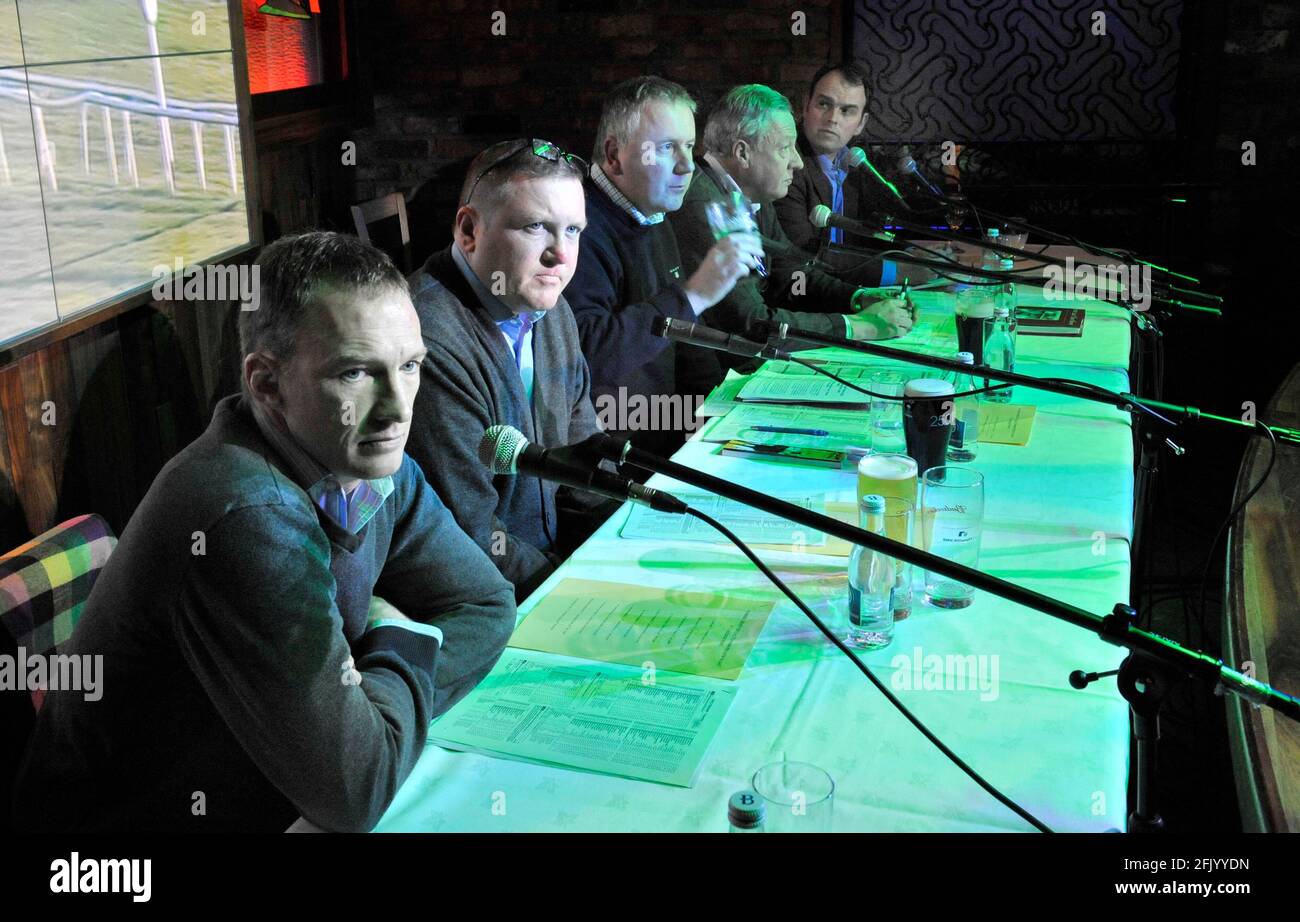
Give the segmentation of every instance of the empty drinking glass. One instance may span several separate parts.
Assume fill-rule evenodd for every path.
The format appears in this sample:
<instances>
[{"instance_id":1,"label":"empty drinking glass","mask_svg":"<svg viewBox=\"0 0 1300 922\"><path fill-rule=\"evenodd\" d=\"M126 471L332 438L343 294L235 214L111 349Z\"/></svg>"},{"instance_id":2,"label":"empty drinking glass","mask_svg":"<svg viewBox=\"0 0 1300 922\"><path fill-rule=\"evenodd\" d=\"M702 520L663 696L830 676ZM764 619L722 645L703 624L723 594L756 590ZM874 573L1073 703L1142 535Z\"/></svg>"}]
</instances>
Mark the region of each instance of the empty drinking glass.
<instances>
[{"instance_id":1,"label":"empty drinking glass","mask_svg":"<svg viewBox=\"0 0 1300 922\"><path fill-rule=\"evenodd\" d=\"M921 544L924 549L949 561L973 568L978 566L984 504L984 477L968 466L937 466L929 469L922 475L919 520ZM924 601L937 607L954 609L967 607L973 602L974 588L926 568Z\"/></svg>"},{"instance_id":2,"label":"empty drinking glass","mask_svg":"<svg viewBox=\"0 0 1300 922\"><path fill-rule=\"evenodd\" d=\"M769 764L759 769L752 778L751 787L765 801L765 832L830 832L832 823L834 782L826 772L811 763L784 761Z\"/></svg>"}]
</instances>

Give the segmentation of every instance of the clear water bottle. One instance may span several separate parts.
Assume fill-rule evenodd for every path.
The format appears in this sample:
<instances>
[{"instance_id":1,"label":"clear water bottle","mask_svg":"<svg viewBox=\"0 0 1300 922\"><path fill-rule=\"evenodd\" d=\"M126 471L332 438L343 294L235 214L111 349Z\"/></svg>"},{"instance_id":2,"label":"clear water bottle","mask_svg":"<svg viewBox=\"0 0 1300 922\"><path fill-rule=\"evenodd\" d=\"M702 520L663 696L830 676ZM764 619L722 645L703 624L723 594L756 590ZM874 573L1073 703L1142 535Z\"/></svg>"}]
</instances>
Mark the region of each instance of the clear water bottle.
<instances>
[{"instance_id":1,"label":"clear water bottle","mask_svg":"<svg viewBox=\"0 0 1300 922\"><path fill-rule=\"evenodd\" d=\"M1015 327L1014 316L1007 304L997 304L994 308L994 312L991 329L984 346L984 364L993 369L1014 371L1015 357ZM1003 387L982 395L988 402L1007 403L1011 401L1012 387ZM984 378L984 386L1002 383Z\"/></svg>"},{"instance_id":2,"label":"clear water bottle","mask_svg":"<svg viewBox=\"0 0 1300 922\"><path fill-rule=\"evenodd\" d=\"M1017 304L1016 288L1014 282L1007 280L1001 283L995 294L995 306L1006 306L1009 310L1013 321ZM1012 257L1002 256L999 262L998 269L1005 274L1014 271L1014 261Z\"/></svg>"},{"instance_id":3,"label":"clear water bottle","mask_svg":"<svg viewBox=\"0 0 1300 922\"><path fill-rule=\"evenodd\" d=\"M985 270L998 270L1000 266L1001 254L995 249L985 248L982 252L981 268ZM985 233L985 239L987 243L996 244L1000 243L1000 230L995 227L989 227Z\"/></svg>"},{"instance_id":4,"label":"clear water bottle","mask_svg":"<svg viewBox=\"0 0 1300 922\"><path fill-rule=\"evenodd\" d=\"M894 630L893 596L897 570L893 557L855 544L850 555L848 570L849 594L847 608L849 627L846 641L849 645L865 649L877 649L886 646L892 641ZM860 500L860 528L882 536L885 531L885 498L877 494L868 494Z\"/></svg>"},{"instance_id":5,"label":"clear water bottle","mask_svg":"<svg viewBox=\"0 0 1300 922\"><path fill-rule=\"evenodd\" d=\"M979 413L979 402L976 396L954 397L953 416L953 428L946 455L947 461L960 462L975 461L978 435ZM976 385L973 376L969 373L957 372L954 381L954 394L961 394L975 389ZM970 367L974 365L973 355L969 352L958 352L955 359Z\"/></svg>"}]
</instances>

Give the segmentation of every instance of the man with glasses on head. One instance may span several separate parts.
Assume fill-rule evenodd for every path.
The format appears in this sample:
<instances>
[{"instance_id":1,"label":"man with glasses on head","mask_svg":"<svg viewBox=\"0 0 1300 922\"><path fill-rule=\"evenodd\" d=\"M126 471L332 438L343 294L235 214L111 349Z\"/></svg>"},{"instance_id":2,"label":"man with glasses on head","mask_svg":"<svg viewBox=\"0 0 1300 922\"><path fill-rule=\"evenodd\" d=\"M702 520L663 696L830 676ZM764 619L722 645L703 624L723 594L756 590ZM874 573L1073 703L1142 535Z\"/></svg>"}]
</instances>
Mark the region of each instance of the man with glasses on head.
<instances>
[{"instance_id":1,"label":"man with glasses on head","mask_svg":"<svg viewBox=\"0 0 1300 922\"><path fill-rule=\"evenodd\" d=\"M692 273L684 273L675 235L664 215L680 208L694 172L695 103L682 86L658 77L642 76L618 84L604 101L586 193L588 225L576 271L565 293L572 306L592 376L592 392L598 408L633 410L615 414L629 423L624 434L645 450L667 455L680 446L685 431L665 428L665 415L688 426L697 399L722 380L722 371L713 352L675 344L651 333L652 322L663 317L693 322L729 292L737 281L759 265L763 248L756 234L733 234L712 245ZM678 414L648 413L649 428L635 428L635 408L661 407L675 401Z\"/></svg>"},{"instance_id":2,"label":"man with glasses on head","mask_svg":"<svg viewBox=\"0 0 1300 922\"><path fill-rule=\"evenodd\" d=\"M477 456L483 431L496 424L513 426L534 443L553 448L580 441L599 431L590 396L590 377L572 313L561 292L572 277L586 220L583 186L585 161L537 138L494 143L475 158L467 173L453 227L454 243L432 256L410 281L426 347L408 449L461 525L513 584L521 601L555 568L564 552L581 542L612 504L528 475L495 477Z\"/></svg>"},{"instance_id":3,"label":"man with glasses on head","mask_svg":"<svg viewBox=\"0 0 1300 922\"><path fill-rule=\"evenodd\" d=\"M704 129L705 152L682 208L670 216L687 269L698 263L715 240L708 216L710 209L733 207L739 192L739 207L753 206L753 219L771 251L770 270L765 278L751 276L740 280L728 295L703 315L706 323L727 332L750 336L754 322L789 323L792 327L859 340L890 338L905 333L912 327L913 315L905 300L878 296L805 264L804 254L787 240L771 203L784 196L802 162L796 149L797 131L788 100L768 86L755 84L734 87L713 107Z\"/></svg>"}]
</instances>

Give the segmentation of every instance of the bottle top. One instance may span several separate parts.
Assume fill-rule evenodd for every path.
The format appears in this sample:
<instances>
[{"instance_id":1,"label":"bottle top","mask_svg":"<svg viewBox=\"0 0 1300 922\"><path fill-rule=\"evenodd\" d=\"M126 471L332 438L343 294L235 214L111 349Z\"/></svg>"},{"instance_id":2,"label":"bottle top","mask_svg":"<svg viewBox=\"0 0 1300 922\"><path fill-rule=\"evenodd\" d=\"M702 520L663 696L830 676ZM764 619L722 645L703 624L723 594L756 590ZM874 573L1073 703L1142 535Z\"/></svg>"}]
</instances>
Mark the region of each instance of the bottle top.
<instances>
[{"instance_id":1,"label":"bottle top","mask_svg":"<svg viewBox=\"0 0 1300 922\"><path fill-rule=\"evenodd\" d=\"M868 494L862 497L861 504L862 511L873 513L883 513L885 510L885 498L877 494Z\"/></svg>"},{"instance_id":2,"label":"bottle top","mask_svg":"<svg viewBox=\"0 0 1300 922\"><path fill-rule=\"evenodd\" d=\"M919 378L908 381L905 386L904 392L905 396L926 398L946 396L955 393L951 382L935 378Z\"/></svg>"},{"instance_id":3,"label":"bottle top","mask_svg":"<svg viewBox=\"0 0 1300 922\"><path fill-rule=\"evenodd\" d=\"M1010 316L1010 307L1006 305L999 305L994 308L994 319L1009 318Z\"/></svg>"},{"instance_id":4,"label":"bottle top","mask_svg":"<svg viewBox=\"0 0 1300 922\"><path fill-rule=\"evenodd\" d=\"M961 351L956 353L955 360L964 364L973 365L974 361L973 353L966 351Z\"/></svg>"},{"instance_id":5,"label":"bottle top","mask_svg":"<svg viewBox=\"0 0 1300 922\"><path fill-rule=\"evenodd\" d=\"M765 808L762 800L753 790L744 790L734 793L730 798L728 804L728 820L731 825L741 828L754 828L763 824L765 817Z\"/></svg>"}]
</instances>

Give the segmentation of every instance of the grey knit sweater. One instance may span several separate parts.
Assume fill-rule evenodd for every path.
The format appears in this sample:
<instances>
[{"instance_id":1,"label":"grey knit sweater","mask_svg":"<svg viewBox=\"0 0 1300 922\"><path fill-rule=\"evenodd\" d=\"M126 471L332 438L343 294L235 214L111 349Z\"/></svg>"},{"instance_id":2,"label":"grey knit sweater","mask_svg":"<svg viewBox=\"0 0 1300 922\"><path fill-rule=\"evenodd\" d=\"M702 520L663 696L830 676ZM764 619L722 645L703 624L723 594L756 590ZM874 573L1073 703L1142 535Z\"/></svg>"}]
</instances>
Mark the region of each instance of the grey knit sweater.
<instances>
[{"instance_id":1,"label":"grey knit sweater","mask_svg":"<svg viewBox=\"0 0 1300 922\"><path fill-rule=\"evenodd\" d=\"M574 318L564 297L533 328L534 393L529 403L512 354L501 333L446 249L433 255L411 279L411 290L427 348L407 451L417 461L462 528L482 547L516 588L518 600L525 598L559 563L560 526L557 520L557 485L528 476L495 476L478 460L477 449L484 431L495 423L516 427L532 442L548 448L577 443L600 430L590 396L590 374L580 346ZM599 498L559 488L559 503L579 513L601 509Z\"/></svg>"},{"instance_id":2,"label":"grey knit sweater","mask_svg":"<svg viewBox=\"0 0 1300 922\"><path fill-rule=\"evenodd\" d=\"M64 653L103 656L102 699L88 702L80 691L50 691L39 717L14 791L17 828L58 831L282 831L299 815L328 830L355 831L373 827L424 749L428 723L471 689L493 666L516 622L511 587L455 522L409 456L394 476L395 489L358 535L347 534L322 516L262 435L241 396L221 400L206 432L165 466L131 519L94 589ZM372 592L414 619L440 626L444 642L400 627L366 628Z\"/></svg>"}]
</instances>

